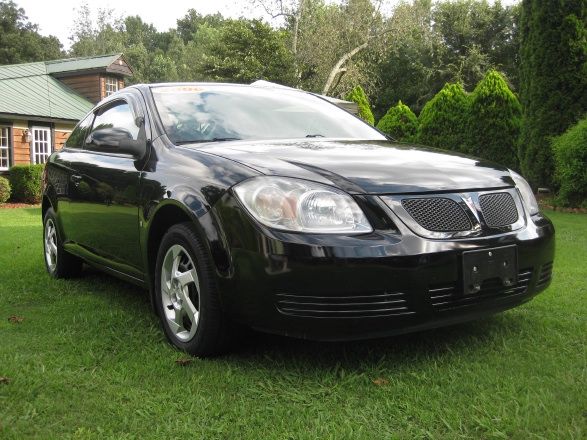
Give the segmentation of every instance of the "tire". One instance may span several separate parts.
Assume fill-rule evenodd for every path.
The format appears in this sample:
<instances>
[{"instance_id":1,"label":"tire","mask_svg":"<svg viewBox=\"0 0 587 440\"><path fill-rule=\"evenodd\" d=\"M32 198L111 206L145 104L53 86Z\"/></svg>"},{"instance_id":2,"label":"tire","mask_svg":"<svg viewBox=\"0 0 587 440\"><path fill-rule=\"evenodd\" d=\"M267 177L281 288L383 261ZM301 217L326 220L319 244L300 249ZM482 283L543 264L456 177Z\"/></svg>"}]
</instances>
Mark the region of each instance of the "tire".
<instances>
[{"instance_id":1,"label":"tire","mask_svg":"<svg viewBox=\"0 0 587 440\"><path fill-rule=\"evenodd\" d=\"M82 270L83 263L81 259L67 252L63 247L63 241L57 226L56 216L53 208L49 208L44 216L43 225L43 243L45 267L50 276L54 278L70 278L79 276Z\"/></svg>"},{"instance_id":2,"label":"tire","mask_svg":"<svg viewBox=\"0 0 587 440\"><path fill-rule=\"evenodd\" d=\"M156 265L154 296L154 303L166 336L172 345L194 356L203 357L218 355L225 352L230 342L229 329L230 325L220 304L216 280L211 257L192 223L181 223L171 227L163 237L159 248Z\"/></svg>"}]
</instances>

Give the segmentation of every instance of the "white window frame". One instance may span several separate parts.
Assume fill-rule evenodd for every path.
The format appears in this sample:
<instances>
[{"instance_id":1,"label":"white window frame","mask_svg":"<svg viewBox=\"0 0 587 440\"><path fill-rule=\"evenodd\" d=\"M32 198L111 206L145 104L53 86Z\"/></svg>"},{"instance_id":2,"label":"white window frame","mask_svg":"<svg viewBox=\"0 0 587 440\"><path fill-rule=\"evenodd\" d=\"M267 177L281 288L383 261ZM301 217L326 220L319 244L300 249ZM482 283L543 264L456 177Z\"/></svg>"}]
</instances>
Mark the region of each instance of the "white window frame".
<instances>
[{"instance_id":1,"label":"white window frame","mask_svg":"<svg viewBox=\"0 0 587 440\"><path fill-rule=\"evenodd\" d=\"M11 148L11 137L12 131L10 126L4 125L0 125L0 171L5 171L9 169L11 165L10 160L11 162L10 146ZM4 167L3 163L7 163Z\"/></svg>"},{"instance_id":2,"label":"white window frame","mask_svg":"<svg viewBox=\"0 0 587 440\"><path fill-rule=\"evenodd\" d=\"M107 97L111 95L119 90L119 83L117 78L116 77L106 76L105 79L105 96Z\"/></svg>"},{"instance_id":3,"label":"white window frame","mask_svg":"<svg viewBox=\"0 0 587 440\"><path fill-rule=\"evenodd\" d=\"M31 153L31 164L40 164L45 163L53 151L51 128L46 126L32 126L30 129L32 134L30 147Z\"/></svg>"}]
</instances>

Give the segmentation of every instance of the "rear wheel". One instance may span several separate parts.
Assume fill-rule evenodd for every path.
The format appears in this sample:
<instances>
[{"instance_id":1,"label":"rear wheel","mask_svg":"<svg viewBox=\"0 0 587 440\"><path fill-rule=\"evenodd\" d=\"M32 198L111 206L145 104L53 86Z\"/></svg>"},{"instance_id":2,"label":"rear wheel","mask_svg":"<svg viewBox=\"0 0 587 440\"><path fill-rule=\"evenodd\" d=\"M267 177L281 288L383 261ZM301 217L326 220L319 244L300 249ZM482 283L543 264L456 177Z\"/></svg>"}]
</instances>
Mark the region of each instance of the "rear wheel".
<instances>
[{"instance_id":1,"label":"rear wheel","mask_svg":"<svg viewBox=\"0 0 587 440\"><path fill-rule=\"evenodd\" d=\"M68 278L78 276L82 269L82 260L64 250L62 241L57 225L55 213L53 208L49 208L46 213L44 219L44 257L47 271L53 278Z\"/></svg>"},{"instance_id":2,"label":"rear wheel","mask_svg":"<svg viewBox=\"0 0 587 440\"><path fill-rule=\"evenodd\" d=\"M207 251L193 226L190 222L172 226L162 239L158 254L155 278L155 305L167 337L174 346L195 356L209 356L222 353L226 348L229 341L228 330L228 322L220 305L212 263Z\"/></svg>"}]
</instances>

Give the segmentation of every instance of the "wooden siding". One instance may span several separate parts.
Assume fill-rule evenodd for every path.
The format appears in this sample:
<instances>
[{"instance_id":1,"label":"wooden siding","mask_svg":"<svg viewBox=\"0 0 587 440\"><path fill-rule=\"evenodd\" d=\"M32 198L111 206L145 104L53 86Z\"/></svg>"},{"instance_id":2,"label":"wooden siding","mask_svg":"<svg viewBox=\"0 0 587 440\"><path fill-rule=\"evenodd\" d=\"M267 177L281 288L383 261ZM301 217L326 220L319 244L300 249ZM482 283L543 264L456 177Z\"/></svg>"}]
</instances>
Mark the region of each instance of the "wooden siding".
<instances>
[{"instance_id":1,"label":"wooden siding","mask_svg":"<svg viewBox=\"0 0 587 440\"><path fill-rule=\"evenodd\" d=\"M104 97L101 87L102 79L100 74L94 73L96 74L90 74L71 76L59 78L59 80L83 96L94 104L100 101Z\"/></svg>"},{"instance_id":2,"label":"wooden siding","mask_svg":"<svg viewBox=\"0 0 587 440\"><path fill-rule=\"evenodd\" d=\"M13 128L13 165L24 164L30 164L30 146L28 142L26 142L25 129L19 128Z\"/></svg>"}]
</instances>

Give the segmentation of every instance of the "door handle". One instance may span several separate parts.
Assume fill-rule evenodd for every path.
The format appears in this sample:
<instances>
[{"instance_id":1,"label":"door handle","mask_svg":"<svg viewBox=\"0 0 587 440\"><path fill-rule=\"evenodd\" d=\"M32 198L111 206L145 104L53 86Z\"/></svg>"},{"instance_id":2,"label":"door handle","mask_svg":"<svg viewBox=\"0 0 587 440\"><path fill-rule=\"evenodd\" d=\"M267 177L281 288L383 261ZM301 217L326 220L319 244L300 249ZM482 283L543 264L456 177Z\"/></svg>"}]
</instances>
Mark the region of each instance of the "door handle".
<instances>
[{"instance_id":1,"label":"door handle","mask_svg":"<svg viewBox=\"0 0 587 440\"><path fill-rule=\"evenodd\" d=\"M70 180L73 184L77 186L82 180L82 176L78 175L71 175Z\"/></svg>"}]
</instances>

